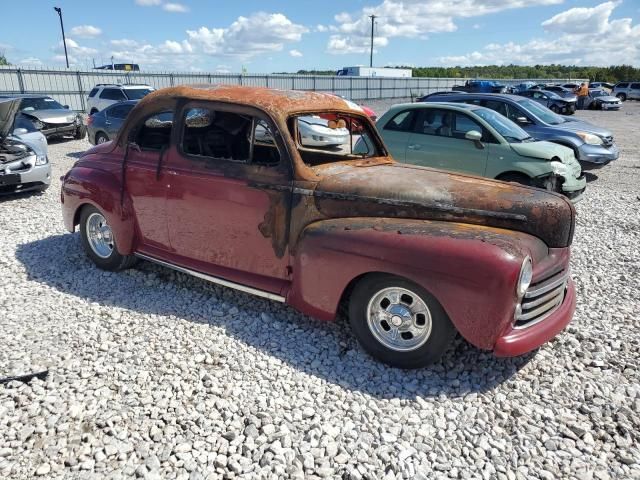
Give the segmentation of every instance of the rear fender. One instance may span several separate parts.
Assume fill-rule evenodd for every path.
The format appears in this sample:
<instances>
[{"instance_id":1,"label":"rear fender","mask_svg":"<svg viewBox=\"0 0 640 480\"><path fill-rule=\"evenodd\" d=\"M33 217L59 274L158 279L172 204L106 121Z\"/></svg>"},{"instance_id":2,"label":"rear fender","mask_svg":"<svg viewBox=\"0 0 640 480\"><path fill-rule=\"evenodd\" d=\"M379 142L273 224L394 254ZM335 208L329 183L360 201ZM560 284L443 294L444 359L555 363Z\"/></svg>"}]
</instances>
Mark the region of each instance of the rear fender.
<instances>
[{"instance_id":1,"label":"rear fender","mask_svg":"<svg viewBox=\"0 0 640 480\"><path fill-rule=\"evenodd\" d=\"M64 177L61 194L64 223L68 231L73 232L79 222L81 209L86 205L92 205L103 213L112 230L119 253L126 255L132 253L135 234L135 223L131 201L125 190L121 203L121 182L115 175L107 171L84 167L76 166Z\"/></svg>"},{"instance_id":2,"label":"rear fender","mask_svg":"<svg viewBox=\"0 0 640 480\"><path fill-rule=\"evenodd\" d=\"M342 296L352 280L372 272L382 272L406 278L420 285L437 298L460 333L471 343L481 348L491 349L499 335L511 323L517 301L515 287L523 260L529 254L535 263L549 254L546 245L537 238L523 233L487 227L447 222L394 219L351 218L321 221L311 224L303 232L293 263L293 282L286 301L296 308L321 319L334 320Z\"/></svg>"}]
</instances>

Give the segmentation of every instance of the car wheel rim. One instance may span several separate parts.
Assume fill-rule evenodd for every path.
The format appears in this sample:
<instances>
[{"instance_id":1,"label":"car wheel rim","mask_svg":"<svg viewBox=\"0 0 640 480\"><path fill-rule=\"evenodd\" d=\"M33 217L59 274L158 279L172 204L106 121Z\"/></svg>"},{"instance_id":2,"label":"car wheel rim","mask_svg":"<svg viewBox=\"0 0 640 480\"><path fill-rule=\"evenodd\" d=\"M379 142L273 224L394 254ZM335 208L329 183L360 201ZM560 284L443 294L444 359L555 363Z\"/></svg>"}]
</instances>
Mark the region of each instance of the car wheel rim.
<instances>
[{"instance_id":1,"label":"car wheel rim","mask_svg":"<svg viewBox=\"0 0 640 480\"><path fill-rule=\"evenodd\" d=\"M92 213L87 220L86 227L86 231L88 242L93 252L100 258L108 258L112 253L114 248L114 244L112 231L103 215L99 213Z\"/></svg>"},{"instance_id":2,"label":"car wheel rim","mask_svg":"<svg viewBox=\"0 0 640 480\"><path fill-rule=\"evenodd\" d=\"M102 144L107 142L107 139L103 136L102 135L98 137L98 141L97 142L98 144Z\"/></svg>"},{"instance_id":3,"label":"car wheel rim","mask_svg":"<svg viewBox=\"0 0 640 480\"><path fill-rule=\"evenodd\" d=\"M398 287L389 287L381 290L374 295L369 302L366 313L368 326L375 339L388 349L404 352L415 350L423 345L431 335L432 325L432 319L429 309L420 296L410 290Z\"/></svg>"}]
</instances>

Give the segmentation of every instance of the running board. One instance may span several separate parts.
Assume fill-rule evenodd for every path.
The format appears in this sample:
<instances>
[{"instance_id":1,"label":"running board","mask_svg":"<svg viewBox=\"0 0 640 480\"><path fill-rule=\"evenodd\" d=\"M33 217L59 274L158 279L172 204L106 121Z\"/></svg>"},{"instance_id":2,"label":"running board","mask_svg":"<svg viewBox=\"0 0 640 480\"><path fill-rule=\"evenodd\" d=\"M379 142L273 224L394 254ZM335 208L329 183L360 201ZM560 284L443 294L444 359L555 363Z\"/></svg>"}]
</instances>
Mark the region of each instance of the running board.
<instances>
[{"instance_id":1,"label":"running board","mask_svg":"<svg viewBox=\"0 0 640 480\"><path fill-rule=\"evenodd\" d=\"M139 253L134 253L137 257L186 274L208 281L212 283L231 288L254 295L283 303L286 301L285 297L261 290L212 276L196 271L182 267Z\"/></svg>"}]
</instances>

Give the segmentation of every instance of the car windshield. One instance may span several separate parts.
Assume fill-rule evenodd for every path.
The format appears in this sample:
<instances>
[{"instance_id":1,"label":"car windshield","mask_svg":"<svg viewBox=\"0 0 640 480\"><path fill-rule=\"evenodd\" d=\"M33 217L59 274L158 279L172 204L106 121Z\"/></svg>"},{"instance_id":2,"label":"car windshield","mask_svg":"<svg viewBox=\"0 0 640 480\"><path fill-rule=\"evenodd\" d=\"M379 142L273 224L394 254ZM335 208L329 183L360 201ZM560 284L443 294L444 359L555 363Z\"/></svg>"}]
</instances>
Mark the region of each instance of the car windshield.
<instances>
[{"instance_id":1,"label":"car windshield","mask_svg":"<svg viewBox=\"0 0 640 480\"><path fill-rule=\"evenodd\" d=\"M30 110L34 111L39 110L60 109L64 109L66 108L53 99L49 97L39 97L35 98L23 98L21 102L21 110Z\"/></svg>"},{"instance_id":2,"label":"car windshield","mask_svg":"<svg viewBox=\"0 0 640 480\"><path fill-rule=\"evenodd\" d=\"M531 138L529 134L512 121L500 114L492 110L483 108L480 108L472 111L477 115L483 119L488 123L501 135L510 143L519 143L527 140Z\"/></svg>"},{"instance_id":3,"label":"car windshield","mask_svg":"<svg viewBox=\"0 0 640 480\"><path fill-rule=\"evenodd\" d=\"M519 105L530 113L536 116L546 123L552 125L557 125L565 123L565 119L559 115L556 114L547 108L535 102L528 99L522 99L517 102Z\"/></svg>"},{"instance_id":4,"label":"car windshield","mask_svg":"<svg viewBox=\"0 0 640 480\"><path fill-rule=\"evenodd\" d=\"M556 92L545 90L545 92L543 92L551 98L556 99L557 99L561 98Z\"/></svg>"},{"instance_id":5,"label":"car windshield","mask_svg":"<svg viewBox=\"0 0 640 480\"><path fill-rule=\"evenodd\" d=\"M593 90L589 93L594 97L604 96L608 96L610 95L606 92L602 90Z\"/></svg>"},{"instance_id":6,"label":"car windshield","mask_svg":"<svg viewBox=\"0 0 640 480\"><path fill-rule=\"evenodd\" d=\"M124 91L126 95L129 100L138 100L142 98L148 94L151 93L152 90L148 88L126 88L128 89L124 89Z\"/></svg>"}]
</instances>

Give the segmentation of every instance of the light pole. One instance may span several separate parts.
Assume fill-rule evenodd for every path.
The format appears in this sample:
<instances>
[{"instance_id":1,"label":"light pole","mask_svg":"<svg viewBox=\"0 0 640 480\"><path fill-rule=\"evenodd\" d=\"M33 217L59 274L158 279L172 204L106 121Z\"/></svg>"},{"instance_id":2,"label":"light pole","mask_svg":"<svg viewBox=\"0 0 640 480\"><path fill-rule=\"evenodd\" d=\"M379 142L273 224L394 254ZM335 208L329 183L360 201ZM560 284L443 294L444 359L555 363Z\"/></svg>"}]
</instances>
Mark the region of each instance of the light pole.
<instances>
[{"instance_id":1,"label":"light pole","mask_svg":"<svg viewBox=\"0 0 640 480\"><path fill-rule=\"evenodd\" d=\"M69 63L67 51L66 41L62 16L62 12L61 8L57 7L54 7L54 10L58 13L60 21L60 23L62 34L64 50L65 53L66 67L69 68Z\"/></svg>"},{"instance_id":2,"label":"light pole","mask_svg":"<svg viewBox=\"0 0 640 480\"><path fill-rule=\"evenodd\" d=\"M371 32L370 53L370 67L372 67L373 63L373 58L374 38L374 28L375 20L377 16L373 14L368 17L371 19Z\"/></svg>"}]
</instances>

